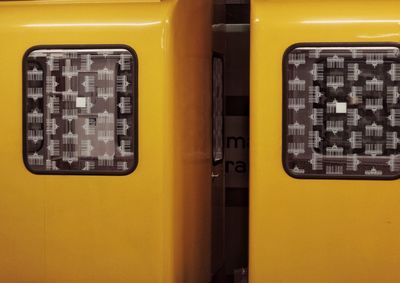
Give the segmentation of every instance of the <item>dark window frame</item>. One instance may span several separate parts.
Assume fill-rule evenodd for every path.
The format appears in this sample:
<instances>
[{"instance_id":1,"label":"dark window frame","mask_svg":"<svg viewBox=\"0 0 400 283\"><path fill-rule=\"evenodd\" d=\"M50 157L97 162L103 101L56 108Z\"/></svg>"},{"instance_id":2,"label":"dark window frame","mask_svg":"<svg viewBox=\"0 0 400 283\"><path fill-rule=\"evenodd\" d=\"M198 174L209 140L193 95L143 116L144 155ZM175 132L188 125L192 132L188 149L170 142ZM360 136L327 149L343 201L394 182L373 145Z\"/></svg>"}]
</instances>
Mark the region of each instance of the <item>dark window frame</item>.
<instances>
[{"instance_id":1,"label":"dark window frame","mask_svg":"<svg viewBox=\"0 0 400 283\"><path fill-rule=\"evenodd\" d=\"M27 170L33 174L38 175L55 175L90 176L124 176L129 175L135 171L139 162L139 137L138 139L139 129L138 114L139 110L138 103L139 97L138 84L139 86L138 66L139 62L137 54L133 47L123 44L90 44L86 45L78 44L73 44L69 45L37 45L30 48L24 53L22 61L22 85L23 89L22 94L22 138L23 148L22 152L23 162ZM133 148L133 163L129 170L118 172L120 171L106 171L98 172L94 171L70 170L49 171L32 169L28 162L27 141L27 84L28 58L31 53L41 49L110 49L125 49L132 55L133 61L133 77L132 79L134 83L133 90L133 99L132 103L133 107L133 113L132 113L134 121L132 134Z\"/></svg>"},{"instance_id":2,"label":"dark window frame","mask_svg":"<svg viewBox=\"0 0 400 283\"><path fill-rule=\"evenodd\" d=\"M225 77L224 73L225 69L224 64L224 58L223 54L217 52L213 52L212 61L212 84L211 89L212 87L211 96L212 94L211 105L212 105L211 109L212 137L212 153L211 151L213 164L214 166L219 164L222 163L225 157L225 149L224 145L225 141L225 99L224 93L225 87ZM221 128L222 134L222 157L218 159L216 159L214 154L216 149L214 147L214 138L215 140L214 131L214 115L215 105L214 101L215 97L214 88L214 60L216 59L221 60L222 64L222 113L221 111L222 119L222 130Z\"/></svg>"},{"instance_id":3,"label":"dark window frame","mask_svg":"<svg viewBox=\"0 0 400 283\"><path fill-rule=\"evenodd\" d=\"M360 180L358 181L367 180L379 180L388 181L400 179L400 171L397 175L391 176L349 176L351 175L344 176L320 174L308 174L302 175L298 174L294 174L288 166L286 158L288 130L287 112L288 98L287 94L288 92L287 86L288 74L288 58L290 53L295 49L304 47L309 48L338 47L343 47L347 48L352 47L356 48L359 47L396 47L400 49L400 44L396 42L301 42L290 45L284 52L281 65L282 69L282 132L281 155L281 160L283 168L287 175L293 178L303 180Z\"/></svg>"}]
</instances>

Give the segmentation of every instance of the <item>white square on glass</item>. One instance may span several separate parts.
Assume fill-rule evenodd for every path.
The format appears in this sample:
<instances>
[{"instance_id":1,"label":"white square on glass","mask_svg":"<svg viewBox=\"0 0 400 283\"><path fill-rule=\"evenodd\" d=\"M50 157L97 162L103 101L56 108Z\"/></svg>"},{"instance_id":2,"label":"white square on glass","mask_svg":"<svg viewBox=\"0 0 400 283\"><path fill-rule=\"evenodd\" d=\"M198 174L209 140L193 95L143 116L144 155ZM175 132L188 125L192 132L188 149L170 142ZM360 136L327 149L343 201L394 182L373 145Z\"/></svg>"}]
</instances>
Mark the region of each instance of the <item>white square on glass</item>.
<instances>
[{"instance_id":1,"label":"white square on glass","mask_svg":"<svg viewBox=\"0 0 400 283\"><path fill-rule=\"evenodd\" d=\"M76 107L79 108L85 108L86 106L86 98L84 97L77 97L76 100Z\"/></svg>"},{"instance_id":2,"label":"white square on glass","mask_svg":"<svg viewBox=\"0 0 400 283\"><path fill-rule=\"evenodd\" d=\"M343 113L347 113L347 103L345 102L337 102L336 105L336 113L342 114Z\"/></svg>"}]
</instances>

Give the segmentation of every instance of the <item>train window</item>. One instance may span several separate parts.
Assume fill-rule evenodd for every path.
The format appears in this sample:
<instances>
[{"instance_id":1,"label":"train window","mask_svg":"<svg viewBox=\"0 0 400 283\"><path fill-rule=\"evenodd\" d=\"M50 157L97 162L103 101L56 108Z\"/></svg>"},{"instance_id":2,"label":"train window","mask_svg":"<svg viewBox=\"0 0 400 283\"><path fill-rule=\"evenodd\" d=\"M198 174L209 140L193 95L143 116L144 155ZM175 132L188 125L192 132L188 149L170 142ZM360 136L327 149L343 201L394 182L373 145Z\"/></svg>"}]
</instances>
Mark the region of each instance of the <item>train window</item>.
<instances>
[{"instance_id":1,"label":"train window","mask_svg":"<svg viewBox=\"0 0 400 283\"><path fill-rule=\"evenodd\" d=\"M310 46L296 45L287 51L284 58L284 88L283 160L286 171L292 176L303 178L337 178L378 179L382 178L391 179L398 177L400 168L400 139L398 135L400 128L400 63L399 48L395 45L331 45Z\"/></svg>"},{"instance_id":2,"label":"train window","mask_svg":"<svg viewBox=\"0 0 400 283\"><path fill-rule=\"evenodd\" d=\"M223 128L223 118L223 93L224 89L223 82L224 84L223 75L223 57L218 54L214 54L213 59L213 78L212 83L213 87L212 96L212 108L213 116L212 114L213 122L212 136L213 140L213 162L217 163L223 160L224 153L223 150L223 135L224 137Z\"/></svg>"},{"instance_id":3,"label":"train window","mask_svg":"<svg viewBox=\"0 0 400 283\"><path fill-rule=\"evenodd\" d=\"M137 58L133 50L124 46L109 46L104 48L96 46L45 46L29 49L24 58L24 97L23 101L24 157L25 164L31 172L41 174L98 174L123 175L133 172L137 163Z\"/></svg>"}]
</instances>

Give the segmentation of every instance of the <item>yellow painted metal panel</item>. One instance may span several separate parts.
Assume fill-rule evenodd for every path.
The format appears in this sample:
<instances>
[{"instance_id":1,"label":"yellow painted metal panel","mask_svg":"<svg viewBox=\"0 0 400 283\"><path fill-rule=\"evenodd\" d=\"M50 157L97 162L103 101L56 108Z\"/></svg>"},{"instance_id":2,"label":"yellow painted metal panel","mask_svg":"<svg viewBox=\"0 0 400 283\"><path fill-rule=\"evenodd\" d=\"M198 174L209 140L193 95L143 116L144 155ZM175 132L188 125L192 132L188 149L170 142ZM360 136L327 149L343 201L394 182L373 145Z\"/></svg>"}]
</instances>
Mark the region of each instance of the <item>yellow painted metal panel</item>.
<instances>
[{"instance_id":1,"label":"yellow painted metal panel","mask_svg":"<svg viewBox=\"0 0 400 283\"><path fill-rule=\"evenodd\" d=\"M0 73L1 97L0 126L2 130L0 178L0 282L83 282L87 283L112 282L207 282L210 277L210 202L211 184L210 135L211 1L187 1L183 0L154 3L117 3L108 0L101 4L83 3L53 5L50 1L10 3L0 3L0 36L3 40L0 49ZM29 47L43 45L70 44L126 44L137 52L139 63L139 163L135 171L127 176L57 176L33 175L23 166L22 154L22 56Z\"/></svg>"},{"instance_id":2,"label":"yellow painted metal panel","mask_svg":"<svg viewBox=\"0 0 400 283\"><path fill-rule=\"evenodd\" d=\"M37 4L47 4L52 3L52 4L56 3L60 4L67 3L79 4L80 3L111 3L109 2L116 3L151 3L160 2L163 0L112 0L114 1L106 0L0 0L0 2L15 2L11 4L15 4L19 2L29 2Z\"/></svg>"},{"instance_id":3,"label":"yellow painted metal panel","mask_svg":"<svg viewBox=\"0 0 400 283\"><path fill-rule=\"evenodd\" d=\"M347 282L398 282L400 278L399 264L400 260L400 181L325 180L295 179L286 174L282 165L282 60L285 50L293 44L303 42L399 42L400 4L395 1L281 1L253 0L251 20L251 80L250 215L250 283L281 282L311 283L330 282L340 283Z\"/></svg>"}]
</instances>

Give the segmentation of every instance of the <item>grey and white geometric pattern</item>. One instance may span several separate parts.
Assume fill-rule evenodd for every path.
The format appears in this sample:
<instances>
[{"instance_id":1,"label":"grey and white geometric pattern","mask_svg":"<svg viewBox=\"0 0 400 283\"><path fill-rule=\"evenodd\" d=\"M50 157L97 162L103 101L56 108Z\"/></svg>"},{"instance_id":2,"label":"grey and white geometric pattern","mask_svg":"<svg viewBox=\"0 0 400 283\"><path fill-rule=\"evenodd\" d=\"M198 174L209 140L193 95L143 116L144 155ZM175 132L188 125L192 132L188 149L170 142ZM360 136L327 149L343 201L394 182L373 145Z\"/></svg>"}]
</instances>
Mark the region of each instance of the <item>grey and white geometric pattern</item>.
<instances>
[{"instance_id":1,"label":"grey and white geometric pattern","mask_svg":"<svg viewBox=\"0 0 400 283\"><path fill-rule=\"evenodd\" d=\"M131 172L136 164L137 141L136 132L136 106L137 86L136 75L137 65L136 58L131 52L124 48L82 48L42 48L34 50L25 57L24 94L24 157L27 166L33 173L58 174L125 174Z\"/></svg>"},{"instance_id":2,"label":"grey and white geometric pattern","mask_svg":"<svg viewBox=\"0 0 400 283\"><path fill-rule=\"evenodd\" d=\"M223 65L224 63L222 57L214 55L213 58L213 77L212 84L213 82L212 100L213 116L212 114L213 124L212 130L213 146L213 161L216 162L223 160L224 151L223 142L224 137L223 130L224 132L223 121L224 117L223 108L224 110L223 103L224 103L223 98L224 93L223 78Z\"/></svg>"},{"instance_id":3,"label":"grey and white geometric pattern","mask_svg":"<svg viewBox=\"0 0 400 283\"><path fill-rule=\"evenodd\" d=\"M292 176L307 178L390 178L397 178L400 174L400 91L400 54L398 46L323 46L317 47L299 46L290 50L285 58L284 99L284 137L283 154L285 167Z\"/></svg>"}]
</instances>

